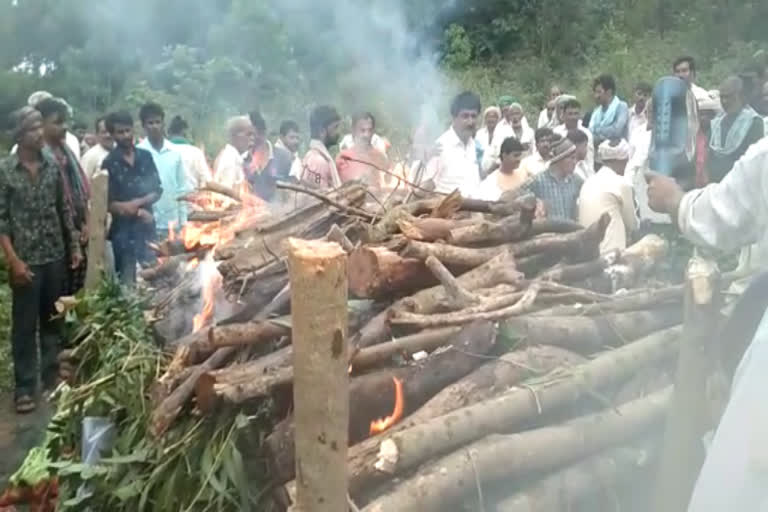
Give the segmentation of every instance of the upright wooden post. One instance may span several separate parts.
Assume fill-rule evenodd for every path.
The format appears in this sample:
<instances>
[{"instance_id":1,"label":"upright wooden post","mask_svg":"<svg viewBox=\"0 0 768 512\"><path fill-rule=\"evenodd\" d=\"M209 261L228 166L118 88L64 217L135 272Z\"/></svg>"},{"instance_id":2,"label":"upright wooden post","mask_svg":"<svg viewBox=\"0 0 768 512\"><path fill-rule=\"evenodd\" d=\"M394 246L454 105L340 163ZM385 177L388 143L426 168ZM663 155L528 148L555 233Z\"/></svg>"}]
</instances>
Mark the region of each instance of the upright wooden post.
<instances>
[{"instance_id":1,"label":"upright wooden post","mask_svg":"<svg viewBox=\"0 0 768 512\"><path fill-rule=\"evenodd\" d=\"M108 207L108 173L102 170L93 177L91 183L91 203L89 231L88 257L85 284L86 292L98 287L105 271L106 259L106 230Z\"/></svg>"},{"instance_id":2,"label":"upright wooden post","mask_svg":"<svg viewBox=\"0 0 768 512\"><path fill-rule=\"evenodd\" d=\"M714 336L719 315L720 299L720 276L715 263L703 259L695 255L688 264L686 275L685 312L683 336L678 361L672 405L669 412L658 474L655 512L685 512L705 456L702 437L712 426L710 413L705 392L707 381L714 371L715 341Z\"/></svg>"},{"instance_id":3,"label":"upright wooden post","mask_svg":"<svg viewBox=\"0 0 768 512\"><path fill-rule=\"evenodd\" d=\"M294 380L293 389L294 399L296 482L296 510L302 512L342 512L347 510L347 457L349 413L347 323L347 254L337 243L288 239L288 256L291 296L292 330Z\"/></svg>"}]
</instances>

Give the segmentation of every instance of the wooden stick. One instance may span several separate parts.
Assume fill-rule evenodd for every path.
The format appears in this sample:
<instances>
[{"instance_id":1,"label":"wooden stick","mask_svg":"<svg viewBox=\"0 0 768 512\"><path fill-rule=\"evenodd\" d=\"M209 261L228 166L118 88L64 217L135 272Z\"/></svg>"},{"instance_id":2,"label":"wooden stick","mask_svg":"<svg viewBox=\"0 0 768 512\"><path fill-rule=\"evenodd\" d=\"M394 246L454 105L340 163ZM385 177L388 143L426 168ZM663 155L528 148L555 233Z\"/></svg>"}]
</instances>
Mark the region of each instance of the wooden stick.
<instances>
[{"instance_id":1,"label":"wooden stick","mask_svg":"<svg viewBox=\"0 0 768 512\"><path fill-rule=\"evenodd\" d=\"M279 189L289 190L309 195L323 202L340 210L340 211L349 213L353 215L359 216L369 221L376 220L377 216L359 208L349 205L345 205L331 198L324 194L302 186L281 182L277 182L276 187Z\"/></svg>"},{"instance_id":2,"label":"wooden stick","mask_svg":"<svg viewBox=\"0 0 768 512\"><path fill-rule=\"evenodd\" d=\"M347 255L337 243L304 240L288 239L288 251L293 325L295 446L296 450L297 506L300 511L339 512L347 509L347 475L345 469L348 442L349 396L347 325Z\"/></svg>"},{"instance_id":3,"label":"wooden stick","mask_svg":"<svg viewBox=\"0 0 768 512\"><path fill-rule=\"evenodd\" d=\"M478 298L461 286L456 279L440 261L435 256L428 256L425 263L434 276L439 280L447 292L451 300L462 307L466 307L478 302Z\"/></svg>"},{"instance_id":4,"label":"wooden stick","mask_svg":"<svg viewBox=\"0 0 768 512\"><path fill-rule=\"evenodd\" d=\"M701 436L711 427L705 390L714 366L715 340L712 334L716 332L720 302L719 276L716 264L702 259L695 255L689 263L686 278L684 339L681 344L673 397L665 434L655 496L656 500L654 510L660 512L675 512L686 509L705 455Z\"/></svg>"},{"instance_id":5,"label":"wooden stick","mask_svg":"<svg viewBox=\"0 0 768 512\"><path fill-rule=\"evenodd\" d=\"M345 252L350 253L354 249L354 245L344 233L338 225L339 224L334 224L330 229L326 238L330 241L338 243L345 251Z\"/></svg>"},{"instance_id":6,"label":"wooden stick","mask_svg":"<svg viewBox=\"0 0 768 512\"><path fill-rule=\"evenodd\" d=\"M239 192L229 187L220 184L216 182L209 181L199 188L199 191L212 192L220 194L229 197L229 198L239 202L241 201L241 196Z\"/></svg>"},{"instance_id":7,"label":"wooden stick","mask_svg":"<svg viewBox=\"0 0 768 512\"><path fill-rule=\"evenodd\" d=\"M84 286L87 291L91 291L97 288L106 270L106 230L108 207L108 173L102 170L95 175L91 182L91 208L89 220L89 228L88 255L85 284Z\"/></svg>"}]
</instances>

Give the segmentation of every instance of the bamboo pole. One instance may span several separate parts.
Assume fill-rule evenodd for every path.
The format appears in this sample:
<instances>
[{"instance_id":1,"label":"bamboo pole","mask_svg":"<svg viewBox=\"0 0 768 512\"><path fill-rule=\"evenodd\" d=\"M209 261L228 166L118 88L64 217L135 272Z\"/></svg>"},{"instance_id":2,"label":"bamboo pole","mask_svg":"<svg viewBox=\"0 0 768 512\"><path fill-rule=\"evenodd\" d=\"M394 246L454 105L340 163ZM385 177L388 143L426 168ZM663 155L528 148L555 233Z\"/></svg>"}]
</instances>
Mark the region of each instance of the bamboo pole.
<instances>
[{"instance_id":1,"label":"bamboo pole","mask_svg":"<svg viewBox=\"0 0 768 512\"><path fill-rule=\"evenodd\" d=\"M93 290L98 287L100 281L105 271L106 261L106 231L108 207L108 172L101 171L93 177L91 184L92 198L89 220L89 228L88 257L85 284L85 290Z\"/></svg>"},{"instance_id":2,"label":"bamboo pole","mask_svg":"<svg viewBox=\"0 0 768 512\"><path fill-rule=\"evenodd\" d=\"M694 255L688 265L686 276L684 331L679 356L672 403L668 416L656 488L656 505L653 510L659 512L678 512L686 509L705 455L701 438L710 427L709 410L705 392L707 380L714 368L714 357L712 333L716 332L720 301L720 277L716 264Z\"/></svg>"},{"instance_id":3,"label":"bamboo pole","mask_svg":"<svg viewBox=\"0 0 768 512\"><path fill-rule=\"evenodd\" d=\"M297 510L303 512L337 512L347 510L347 478L346 465L348 441L349 406L348 348L347 337L347 255L337 242L307 241L290 238L288 242L289 268L293 325L294 390L297 499Z\"/></svg>"}]
</instances>

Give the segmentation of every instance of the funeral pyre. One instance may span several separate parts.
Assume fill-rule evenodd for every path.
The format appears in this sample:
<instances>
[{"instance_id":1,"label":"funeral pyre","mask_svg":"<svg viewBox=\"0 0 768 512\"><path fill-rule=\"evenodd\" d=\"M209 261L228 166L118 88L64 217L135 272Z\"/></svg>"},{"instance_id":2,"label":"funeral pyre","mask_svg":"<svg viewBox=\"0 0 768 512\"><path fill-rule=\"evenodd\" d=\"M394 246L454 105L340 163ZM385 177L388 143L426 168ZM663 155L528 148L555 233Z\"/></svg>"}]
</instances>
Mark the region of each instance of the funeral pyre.
<instances>
[{"instance_id":1,"label":"funeral pyre","mask_svg":"<svg viewBox=\"0 0 768 512\"><path fill-rule=\"evenodd\" d=\"M77 435L67 437L71 467L62 462L62 449L48 446L60 481L75 473L87 486L70 489L69 503L162 510L171 502L179 510L237 510L291 507L295 473L292 415L292 365L290 291L284 243L289 237L336 240L348 253L350 374L349 473L351 501L365 511L448 510L564 510L607 487L619 486L651 462L659 426L670 401L669 370L674 367L681 330L683 287L655 281L654 269L666 256L667 242L650 234L625 250L602 254L598 250L610 220L607 214L592 226L535 217L535 199L523 195L492 203L445 195L391 192L387 198L374 199L360 183L349 183L327 194L290 184L277 184L284 195L278 210L245 193L211 185L184 199L197 205L181 235L158 244L161 263L142 273L150 298L144 314L163 340L163 350L138 349L149 364L134 362L133 370L142 372L125 393L137 402L126 407L110 386L130 375L116 358L107 371L95 365L97 349L82 332L69 360L71 387L62 396L70 418L80 419L94 402L114 422L115 438L103 460L87 466L71 450L82 448ZM97 321L86 317L85 332L93 332ZM184 321L167 323L182 309ZM107 401L94 390L112 393ZM132 348L120 352L129 361Z\"/></svg>"}]
</instances>

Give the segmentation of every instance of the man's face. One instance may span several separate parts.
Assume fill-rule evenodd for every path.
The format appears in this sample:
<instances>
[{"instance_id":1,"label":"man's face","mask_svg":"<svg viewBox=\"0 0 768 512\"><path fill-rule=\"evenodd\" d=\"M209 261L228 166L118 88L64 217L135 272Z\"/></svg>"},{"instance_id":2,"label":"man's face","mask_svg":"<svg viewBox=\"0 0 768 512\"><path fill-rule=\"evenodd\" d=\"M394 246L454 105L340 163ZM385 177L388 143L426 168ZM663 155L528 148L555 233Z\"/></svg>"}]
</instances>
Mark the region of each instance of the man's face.
<instances>
[{"instance_id":1,"label":"man's face","mask_svg":"<svg viewBox=\"0 0 768 512\"><path fill-rule=\"evenodd\" d=\"M44 125L41 115L30 116L30 117L24 124L22 133L19 137L18 142L19 147L34 151L38 151L42 149L44 145Z\"/></svg>"},{"instance_id":2,"label":"man's face","mask_svg":"<svg viewBox=\"0 0 768 512\"><path fill-rule=\"evenodd\" d=\"M595 101L598 105L605 106L610 102L610 90L605 90L601 84L597 84L593 89L593 93Z\"/></svg>"},{"instance_id":3,"label":"man's face","mask_svg":"<svg viewBox=\"0 0 768 512\"><path fill-rule=\"evenodd\" d=\"M546 137L542 137L536 140L536 148L542 157L548 159L550 155L551 147L551 138L547 136Z\"/></svg>"},{"instance_id":4,"label":"man's face","mask_svg":"<svg viewBox=\"0 0 768 512\"><path fill-rule=\"evenodd\" d=\"M578 162L578 160L575 152L570 155L557 162L557 166L565 177L573 173Z\"/></svg>"},{"instance_id":5,"label":"man's face","mask_svg":"<svg viewBox=\"0 0 768 512\"><path fill-rule=\"evenodd\" d=\"M561 95L561 91L560 91L559 87L552 87L550 91L550 95L549 98L550 100L554 100Z\"/></svg>"},{"instance_id":6,"label":"man's face","mask_svg":"<svg viewBox=\"0 0 768 512\"><path fill-rule=\"evenodd\" d=\"M240 154L252 147L255 141L255 134L252 125L248 124L247 125L243 124L232 132L230 141Z\"/></svg>"},{"instance_id":7,"label":"man's face","mask_svg":"<svg viewBox=\"0 0 768 512\"><path fill-rule=\"evenodd\" d=\"M578 125L578 123L581 118L581 112L579 108L572 107L564 110L564 123L568 129L575 129Z\"/></svg>"},{"instance_id":8,"label":"man's face","mask_svg":"<svg viewBox=\"0 0 768 512\"><path fill-rule=\"evenodd\" d=\"M43 124L44 136L51 141L64 141L68 127L66 118L60 114L51 114L43 120Z\"/></svg>"},{"instance_id":9,"label":"man's face","mask_svg":"<svg viewBox=\"0 0 768 512\"><path fill-rule=\"evenodd\" d=\"M373 121L370 119L359 119L353 127L353 137L356 144L362 147L370 147L374 131Z\"/></svg>"},{"instance_id":10,"label":"man's face","mask_svg":"<svg viewBox=\"0 0 768 512\"><path fill-rule=\"evenodd\" d=\"M693 74L689 62L681 62L674 68L674 72L675 76L685 81L689 84L693 82Z\"/></svg>"},{"instance_id":11,"label":"man's face","mask_svg":"<svg viewBox=\"0 0 768 512\"><path fill-rule=\"evenodd\" d=\"M497 125L500 119L496 111L491 111L486 114L485 119L485 123L489 130L493 130Z\"/></svg>"},{"instance_id":12,"label":"man's face","mask_svg":"<svg viewBox=\"0 0 768 512\"><path fill-rule=\"evenodd\" d=\"M149 116L145 121L143 125L144 131L147 137L151 140L158 141L163 139L165 135L164 128L164 120L162 116Z\"/></svg>"},{"instance_id":13,"label":"man's face","mask_svg":"<svg viewBox=\"0 0 768 512\"><path fill-rule=\"evenodd\" d=\"M340 138L340 134L341 120L337 120L331 124L325 129L326 133L324 143L326 147L330 147L336 145Z\"/></svg>"},{"instance_id":14,"label":"man's face","mask_svg":"<svg viewBox=\"0 0 768 512\"><path fill-rule=\"evenodd\" d=\"M103 148L107 149L111 149L114 143L113 139L111 135L106 128L105 121L101 121L98 125L97 135L98 142Z\"/></svg>"},{"instance_id":15,"label":"man's face","mask_svg":"<svg viewBox=\"0 0 768 512\"><path fill-rule=\"evenodd\" d=\"M510 106L508 105L504 105L506 106L501 106L501 110L502 118L507 119L508 119Z\"/></svg>"},{"instance_id":16,"label":"man's face","mask_svg":"<svg viewBox=\"0 0 768 512\"><path fill-rule=\"evenodd\" d=\"M114 128L112 136L118 146L123 149L127 149L133 147L133 126L126 124L116 123L113 128Z\"/></svg>"},{"instance_id":17,"label":"man's face","mask_svg":"<svg viewBox=\"0 0 768 512\"><path fill-rule=\"evenodd\" d=\"M588 142L584 142L576 144L576 148L575 155L576 161L582 161L586 159L588 151Z\"/></svg>"},{"instance_id":18,"label":"man's face","mask_svg":"<svg viewBox=\"0 0 768 512\"><path fill-rule=\"evenodd\" d=\"M510 123L513 127L518 127L521 125L521 121L523 116L523 112L518 108L511 108L508 112L508 119Z\"/></svg>"},{"instance_id":19,"label":"man's face","mask_svg":"<svg viewBox=\"0 0 768 512\"><path fill-rule=\"evenodd\" d=\"M513 151L509 153L504 153L502 156L502 165L503 169L508 169L513 170L518 168L522 159L522 153L518 151Z\"/></svg>"},{"instance_id":20,"label":"man's face","mask_svg":"<svg viewBox=\"0 0 768 512\"><path fill-rule=\"evenodd\" d=\"M300 136L298 132L293 130L289 130L287 134L281 137L283 143L289 151L293 152L297 152L299 147L300 141Z\"/></svg>"},{"instance_id":21,"label":"man's face","mask_svg":"<svg viewBox=\"0 0 768 512\"><path fill-rule=\"evenodd\" d=\"M744 100L740 91L733 88L728 87L720 89L720 99L724 112L729 115L734 115L739 113L744 108Z\"/></svg>"},{"instance_id":22,"label":"man's face","mask_svg":"<svg viewBox=\"0 0 768 512\"><path fill-rule=\"evenodd\" d=\"M461 110L453 120L453 127L457 134L462 138L470 138L475 134L477 127L477 121L479 114L476 110Z\"/></svg>"},{"instance_id":23,"label":"man's face","mask_svg":"<svg viewBox=\"0 0 768 512\"><path fill-rule=\"evenodd\" d=\"M648 98L648 94L644 91L639 89L635 91L635 103L640 106L641 109L644 109L647 103Z\"/></svg>"},{"instance_id":24,"label":"man's face","mask_svg":"<svg viewBox=\"0 0 768 512\"><path fill-rule=\"evenodd\" d=\"M81 127L80 127L76 129L75 129L74 133L78 140L82 142L85 137L87 132L85 128Z\"/></svg>"}]
</instances>

